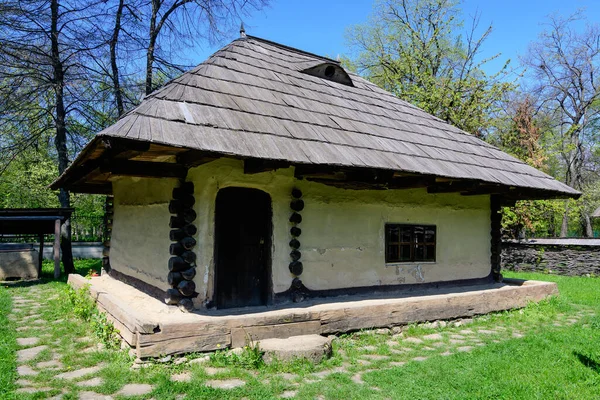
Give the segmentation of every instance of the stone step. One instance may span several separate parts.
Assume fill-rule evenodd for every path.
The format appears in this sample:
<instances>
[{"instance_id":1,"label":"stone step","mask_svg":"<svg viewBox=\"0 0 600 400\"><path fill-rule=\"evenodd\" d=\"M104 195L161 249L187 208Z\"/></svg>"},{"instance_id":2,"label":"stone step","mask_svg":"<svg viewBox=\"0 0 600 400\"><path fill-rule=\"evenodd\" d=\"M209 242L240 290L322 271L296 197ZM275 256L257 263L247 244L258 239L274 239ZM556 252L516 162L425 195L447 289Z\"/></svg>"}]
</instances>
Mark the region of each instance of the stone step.
<instances>
[{"instance_id":1,"label":"stone step","mask_svg":"<svg viewBox=\"0 0 600 400\"><path fill-rule=\"evenodd\" d=\"M315 334L294 336L284 339L275 338L262 340L258 343L259 347L264 353L263 359L268 364L276 360L283 361L290 361L296 358L304 358L316 364L322 360L330 357L332 352L331 339Z\"/></svg>"}]
</instances>

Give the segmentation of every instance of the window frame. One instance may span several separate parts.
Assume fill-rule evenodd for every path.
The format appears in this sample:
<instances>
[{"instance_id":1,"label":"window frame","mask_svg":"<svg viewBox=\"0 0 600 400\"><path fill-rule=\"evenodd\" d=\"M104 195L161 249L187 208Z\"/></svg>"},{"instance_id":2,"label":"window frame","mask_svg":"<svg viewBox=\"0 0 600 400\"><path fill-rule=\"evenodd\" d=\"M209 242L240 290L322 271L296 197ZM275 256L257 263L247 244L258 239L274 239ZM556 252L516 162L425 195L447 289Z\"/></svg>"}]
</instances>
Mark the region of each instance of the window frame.
<instances>
[{"instance_id":1,"label":"window frame","mask_svg":"<svg viewBox=\"0 0 600 400\"><path fill-rule=\"evenodd\" d=\"M432 224L416 224L394 223L385 223L384 245L385 259L386 264L413 263L435 263L437 260L437 226ZM433 248L433 258L423 259L416 257L416 249L418 245L426 247L425 248L432 246ZM433 242L426 242L424 236L422 242L417 242L416 228L420 228L424 230L433 230ZM410 259L402 259L401 254L401 250L402 246L410 246ZM410 229L410 242L402 241L402 229ZM393 228L398 228L398 242L391 242L391 232ZM397 258L390 258L391 253L390 249L393 245L396 249ZM425 254L428 252L425 249Z\"/></svg>"}]
</instances>

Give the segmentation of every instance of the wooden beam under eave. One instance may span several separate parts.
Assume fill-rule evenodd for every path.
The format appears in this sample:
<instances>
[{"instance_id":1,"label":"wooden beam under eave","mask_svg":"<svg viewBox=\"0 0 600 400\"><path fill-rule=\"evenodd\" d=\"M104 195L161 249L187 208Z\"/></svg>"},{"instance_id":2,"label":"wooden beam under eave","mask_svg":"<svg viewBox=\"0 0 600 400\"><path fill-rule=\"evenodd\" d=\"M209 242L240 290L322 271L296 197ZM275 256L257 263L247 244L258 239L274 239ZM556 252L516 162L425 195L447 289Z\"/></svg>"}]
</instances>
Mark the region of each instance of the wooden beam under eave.
<instances>
[{"instance_id":1,"label":"wooden beam under eave","mask_svg":"<svg viewBox=\"0 0 600 400\"><path fill-rule=\"evenodd\" d=\"M507 194L511 192L514 188L506 186L498 185L478 185L472 190L459 193L463 196L489 195L499 194L497 195Z\"/></svg>"},{"instance_id":2,"label":"wooden beam under eave","mask_svg":"<svg viewBox=\"0 0 600 400\"><path fill-rule=\"evenodd\" d=\"M185 178L188 168L184 165L173 163L152 162L123 160L119 159L111 159L109 160L105 160L101 168L101 172L108 172L113 175L124 176L142 177L165 178Z\"/></svg>"},{"instance_id":3,"label":"wooden beam under eave","mask_svg":"<svg viewBox=\"0 0 600 400\"><path fill-rule=\"evenodd\" d=\"M176 155L176 160L178 164L182 164L189 168L196 167L216 160L222 157L221 155L214 153L197 150L189 150L180 153Z\"/></svg>"},{"instance_id":4,"label":"wooden beam under eave","mask_svg":"<svg viewBox=\"0 0 600 400\"><path fill-rule=\"evenodd\" d=\"M289 168L291 164L289 163L291 162L272 160L266 160L260 159L250 158L244 160L244 174L253 174L272 171L283 168Z\"/></svg>"},{"instance_id":5,"label":"wooden beam under eave","mask_svg":"<svg viewBox=\"0 0 600 400\"><path fill-rule=\"evenodd\" d=\"M477 187L477 183L472 181L454 181L447 183L437 183L427 188L427 192L431 194L446 193L450 193L467 192L475 190Z\"/></svg>"},{"instance_id":6,"label":"wooden beam under eave","mask_svg":"<svg viewBox=\"0 0 600 400\"><path fill-rule=\"evenodd\" d=\"M435 183L435 177L423 176L407 176L400 178L394 178L386 185L388 189L408 189L427 188Z\"/></svg>"},{"instance_id":7,"label":"wooden beam under eave","mask_svg":"<svg viewBox=\"0 0 600 400\"><path fill-rule=\"evenodd\" d=\"M66 189L74 193L98 194L103 195L112 195L112 184L109 182L104 184L79 184L67 186Z\"/></svg>"}]
</instances>

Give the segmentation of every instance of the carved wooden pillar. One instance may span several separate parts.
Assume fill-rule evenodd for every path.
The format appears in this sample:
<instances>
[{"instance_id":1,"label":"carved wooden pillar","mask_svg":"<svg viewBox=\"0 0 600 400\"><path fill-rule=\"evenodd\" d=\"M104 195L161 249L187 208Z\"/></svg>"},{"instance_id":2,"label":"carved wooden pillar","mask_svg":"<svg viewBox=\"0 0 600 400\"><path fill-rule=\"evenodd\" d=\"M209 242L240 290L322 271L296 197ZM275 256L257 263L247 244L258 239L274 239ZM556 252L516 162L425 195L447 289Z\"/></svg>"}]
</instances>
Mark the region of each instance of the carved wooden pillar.
<instances>
[{"instance_id":1,"label":"carved wooden pillar","mask_svg":"<svg viewBox=\"0 0 600 400\"><path fill-rule=\"evenodd\" d=\"M501 265L501 249L502 245L501 236L501 206L502 204L501 197L497 195L490 195L491 221L491 269L493 278L497 282L502 282Z\"/></svg>"},{"instance_id":2,"label":"carved wooden pillar","mask_svg":"<svg viewBox=\"0 0 600 400\"><path fill-rule=\"evenodd\" d=\"M196 253L192 251L197 242L192 236L196 234L197 230L196 226L192 224L197 216L192 207L195 203L193 183L183 181L180 186L174 189L172 194L173 198L169 204L169 210L172 215L170 221L170 240L174 242L169 246L169 252L172 257L169 259L167 280L171 288L166 291L165 303L172 305L178 305L181 310L187 312L193 311L194 307L192 299L198 295L195 291L196 287L193 280L196 274Z\"/></svg>"}]
</instances>

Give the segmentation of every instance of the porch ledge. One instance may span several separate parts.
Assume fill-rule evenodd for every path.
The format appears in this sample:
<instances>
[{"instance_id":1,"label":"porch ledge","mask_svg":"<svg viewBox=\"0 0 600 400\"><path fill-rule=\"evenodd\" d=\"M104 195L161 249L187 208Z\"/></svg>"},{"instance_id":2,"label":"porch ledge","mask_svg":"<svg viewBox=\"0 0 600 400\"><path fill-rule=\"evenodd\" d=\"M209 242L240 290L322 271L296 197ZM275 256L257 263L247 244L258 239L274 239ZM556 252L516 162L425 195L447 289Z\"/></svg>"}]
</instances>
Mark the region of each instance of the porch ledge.
<instances>
[{"instance_id":1,"label":"porch ledge","mask_svg":"<svg viewBox=\"0 0 600 400\"><path fill-rule=\"evenodd\" d=\"M68 281L73 288L80 288L87 284L100 310L106 313L127 343L134 348L139 358L154 357L170 354L207 351L242 346L249 335L253 340L288 337L309 334L329 334L370 328L389 327L419 322L452 319L523 307L532 301L536 302L559 293L556 283L528 280L507 279L502 283L413 291L406 295L399 291L394 298L391 294L367 296L343 296L314 300L296 304L211 311L199 311L187 314L107 275L88 279L71 274Z\"/></svg>"}]
</instances>

